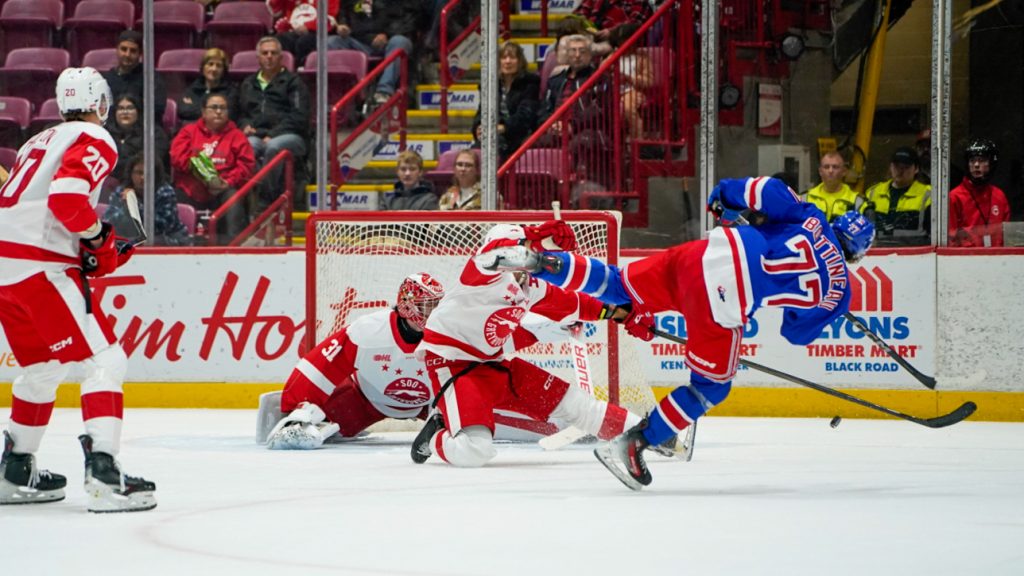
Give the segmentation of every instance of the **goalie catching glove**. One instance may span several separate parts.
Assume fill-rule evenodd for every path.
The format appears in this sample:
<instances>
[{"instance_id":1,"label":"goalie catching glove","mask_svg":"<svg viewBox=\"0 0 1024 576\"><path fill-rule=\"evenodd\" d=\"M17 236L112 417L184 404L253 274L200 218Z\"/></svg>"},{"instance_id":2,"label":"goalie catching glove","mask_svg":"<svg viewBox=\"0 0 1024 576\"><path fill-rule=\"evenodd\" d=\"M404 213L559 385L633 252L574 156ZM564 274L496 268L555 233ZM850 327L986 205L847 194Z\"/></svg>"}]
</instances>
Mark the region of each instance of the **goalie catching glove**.
<instances>
[{"instance_id":1,"label":"goalie catching glove","mask_svg":"<svg viewBox=\"0 0 1024 576\"><path fill-rule=\"evenodd\" d=\"M81 249L80 253L82 270L88 277L101 277L112 273L130 259L134 251L134 245L126 239L116 236L112 224L103 221L100 233L93 238L80 240ZM94 248L93 241L101 240L100 246Z\"/></svg>"},{"instance_id":2,"label":"goalie catching glove","mask_svg":"<svg viewBox=\"0 0 1024 576\"><path fill-rule=\"evenodd\" d=\"M531 248L536 252L541 252L545 250L558 251L574 251L577 247L577 243L575 233L567 223L561 220L550 220L538 225L522 226L525 236L531 243Z\"/></svg>"}]
</instances>

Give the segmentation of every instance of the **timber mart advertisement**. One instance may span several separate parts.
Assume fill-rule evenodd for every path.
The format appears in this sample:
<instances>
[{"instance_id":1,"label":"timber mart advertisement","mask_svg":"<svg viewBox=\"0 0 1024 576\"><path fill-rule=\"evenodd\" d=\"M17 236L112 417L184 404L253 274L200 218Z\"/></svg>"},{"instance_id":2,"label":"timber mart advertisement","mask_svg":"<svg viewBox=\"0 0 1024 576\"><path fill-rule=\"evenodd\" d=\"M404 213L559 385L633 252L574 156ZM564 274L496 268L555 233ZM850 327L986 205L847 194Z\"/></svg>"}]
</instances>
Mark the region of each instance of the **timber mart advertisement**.
<instances>
[{"instance_id":1,"label":"timber mart advertisement","mask_svg":"<svg viewBox=\"0 0 1024 576\"><path fill-rule=\"evenodd\" d=\"M129 355L128 382L283 382L300 356L305 332L305 254L300 251L242 254L140 253L114 275L90 281L103 309L113 322L115 334ZM869 257L852 271L855 278L853 312L926 374L934 372L935 258L933 254ZM753 361L826 384L884 388L914 383L884 352L842 319L827 327L811 346L793 346L780 337L781 311L760 308L745 332L743 355ZM624 370L639 369L652 385L688 381L680 345L659 339L645 344L620 332ZM557 372L572 365L565 345L540 345L529 358ZM0 336L0 381L11 382L20 370L5 339ZM657 314L659 329L685 338L685 322L677 313ZM585 331L591 352L601 354L608 336L604 326L591 326ZM741 370L736 380L739 385L779 385L779 381L750 370ZM603 370L596 367L595 377L601 378Z\"/></svg>"}]
</instances>

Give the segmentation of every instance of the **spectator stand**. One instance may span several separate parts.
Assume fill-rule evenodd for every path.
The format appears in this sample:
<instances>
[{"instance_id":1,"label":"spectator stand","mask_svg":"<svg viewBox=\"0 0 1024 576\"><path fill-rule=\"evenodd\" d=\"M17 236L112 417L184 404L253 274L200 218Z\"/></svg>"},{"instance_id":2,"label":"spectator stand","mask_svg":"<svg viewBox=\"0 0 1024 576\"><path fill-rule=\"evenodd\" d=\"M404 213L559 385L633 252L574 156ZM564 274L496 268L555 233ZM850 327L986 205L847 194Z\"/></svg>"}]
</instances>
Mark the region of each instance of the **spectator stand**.
<instances>
[{"instance_id":1,"label":"spectator stand","mask_svg":"<svg viewBox=\"0 0 1024 576\"><path fill-rule=\"evenodd\" d=\"M672 63L678 51L668 48L692 41L691 11L683 7L681 0L674 0L666 3L615 52L605 58L595 72L576 92L563 102L539 128L498 170L499 190L507 209L544 209L554 200L559 200L563 206L584 209L616 209L622 211L624 226L646 227L648 222L647 178L656 175L693 175L692 148L694 122L685 114L674 112L684 109L686 103L677 101L689 92L685 76L677 73L683 67ZM645 103L636 112L643 120L641 133L632 135L625 128L623 103L624 75L640 58L645 58L653 69L654 83L644 89Z\"/></svg>"},{"instance_id":2,"label":"spectator stand","mask_svg":"<svg viewBox=\"0 0 1024 576\"><path fill-rule=\"evenodd\" d=\"M472 0L449 0L442 9L440 19L439 46L440 74L440 131L448 134L448 99L449 91L455 80L454 75L459 68L454 69L451 60L457 48L473 34L479 34L480 28L480 16L475 17L467 27L454 39L449 43L448 38L448 29L450 15L457 5L463 2ZM546 8L547 0L542 3Z\"/></svg>"},{"instance_id":3,"label":"spectator stand","mask_svg":"<svg viewBox=\"0 0 1024 576\"><path fill-rule=\"evenodd\" d=\"M24 97L37 109L48 99L54 97L54 87L59 74L70 65L70 54L62 48L17 48L8 53L4 66L0 70L0 82L3 88L2 93Z\"/></svg>"},{"instance_id":4,"label":"spectator stand","mask_svg":"<svg viewBox=\"0 0 1024 576\"><path fill-rule=\"evenodd\" d=\"M208 45L221 48L229 54L235 54L242 51L254 50L259 39L271 33L272 27L272 16L265 2L261 1L242 1L223 2L217 5L214 11L213 18L206 23L207 39Z\"/></svg>"},{"instance_id":5,"label":"spectator stand","mask_svg":"<svg viewBox=\"0 0 1024 576\"><path fill-rule=\"evenodd\" d=\"M16 149L24 143L30 123L32 104L25 98L9 96L0 97L0 145Z\"/></svg>"},{"instance_id":6,"label":"spectator stand","mask_svg":"<svg viewBox=\"0 0 1024 576\"><path fill-rule=\"evenodd\" d=\"M64 23L64 6L60 0L7 0L0 11L0 38L2 38L2 56L7 56L13 49L28 47L53 47L59 45L59 33Z\"/></svg>"},{"instance_id":7,"label":"spectator stand","mask_svg":"<svg viewBox=\"0 0 1024 576\"><path fill-rule=\"evenodd\" d=\"M193 0L163 0L152 4L154 36L154 60L158 62L164 51L187 48L203 48L206 18L204 6ZM136 23L136 29L142 31L142 20L140 12Z\"/></svg>"},{"instance_id":8,"label":"spectator stand","mask_svg":"<svg viewBox=\"0 0 1024 576\"><path fill-rule=\"evenodd\" d=\"M76 64L80 63L86 53L92 50L116 46L119 34L125 30L131 29L135 21L135 5L127 0L86 0L76 5L73 16L64 23L65 45L70 53L71 61Z\"/></svg>"}]
</instances>

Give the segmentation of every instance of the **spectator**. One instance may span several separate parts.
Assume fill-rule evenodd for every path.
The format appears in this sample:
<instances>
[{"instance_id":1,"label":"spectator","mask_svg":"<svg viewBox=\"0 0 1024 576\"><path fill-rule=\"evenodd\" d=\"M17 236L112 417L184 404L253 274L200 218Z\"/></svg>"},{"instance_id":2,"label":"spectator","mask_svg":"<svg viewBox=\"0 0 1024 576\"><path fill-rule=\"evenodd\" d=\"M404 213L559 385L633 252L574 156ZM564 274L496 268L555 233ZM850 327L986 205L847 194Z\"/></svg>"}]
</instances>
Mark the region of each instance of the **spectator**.
<instances>
[{"instance_id":1,"label":"spectator","mask_svg":"<svg viewBox=\"0 0 1024 576\"><path fill-rule=\"evenodd\" d=\"M876 242L880 245L892 244L905 245L925 245L930 243L931 209L931 186L917 180L920 159L914 149L902 146L893 153L889 167L891 179L877 184L868 189L866 195L873 209L877 233Z\"/></svg>"},{"instance_id":2,"label":"spectator","mask_svg":"<svg viewBox=\"0 0 1024 576\"><path fill-rule=\"evenodd\" d=\"M584 35L591 38L591 53L593 58L600 58L612 52L611 44L606 41L594 41L593 33L597 32L586 18L570 14L564 17L557 27L555 41L545 56L545 61L548 55L554 55L558 65L551 69L550 75L558 74L568 66L569 57L567 49L566 40L569 36Z\"/></svg>"},{"instance_id":3,"label":"spectator","mask_svg":"<svg viewBox=\"0 0 1024 576\"><path fill-rule=\"evenodd\" d=\"M287 70L282 64L282 50L280 40L269 36L261 39L257 45L260 70L244 79L239 89L239 127L248 138L259 167L269 162L283 150L289 150L296 159L296 166L300 166L306 154L306 140L310 122L309 116L310 100L307 86L297 75ZM281 181L283 170L277 169L267 176L266 185L260 187L260 202L266 206L279 196L284 188Z\"/></svg>"},{"instance_id":4,"label":"spectator","mask_svg":"<svg viewBox=\"0 0 1024 576\"><path fill-rule=\"evenodd\" d=\"M627 23L642 24L654 15L649 0L582 0L579 6L574 10L574 14L590 21L596 30L593 34L596 40L600 41L607 40L616 26Z\"/></svg>"},{"instance_id":5,"label":"spectator","mask_svg":"<svg viewBox=\"0 0 1024 576\"><path fill-rule=\"evenodd\" d=\"M345 0L339 16L339 23L336 28L337 36L329 37L329 49L343 49L358 50L374 57L385 57L401 48L411 58L413 54L413 39L421 26L423 0ZM401 61L396 60L380 75L372 101L374 105L380 105L394 94L400 81Z\"/></svg>"},{"instance_id":6,"label":"spectator","mask_svg":"<svg viewBox=\"0 0 1024 576\"><path fill-rule=\"evenodd\" d=\"M174 139L171 152L172 165L175 171L175 186L188 196L193 206L200 210L215 210L225 203L251 176L255 163L252 147L243 133L229 118L229 104L224 94L209 94L203 104L203 117L198 121L183 128ZM244 229L246 222L245 202L237 202L217 225L222 244L228 242Z\"/></svg>"},{"instance_id":7,"label":"spectator","mask_svg":"<svg viewBox=\"0 0 1024 576\"><path fill-rule=\"evenodd\" d=\"M118 154L118 162L113 171L117 175L125 174L125 165L129 159L143 152L143 145L144 141L141 100L135 94L124 94L115 99L114 117L112 122L108 121L107 129L117 144ZM154 144L155 162L166 168L168 160L169 140L161 125L154 125Z\"/></svg>"},{"instance_id":8,"label":"spectator","mask_svg":"<svg viewBox=\"0 0 1024 576\"><path fill-rule=\"evenodd\" d=\"M439 208L439 200L430 182L421 179L423 171L423 161L419 154L409 149L399 153L397 167L398 180L395 184L394 192L384 196L381 210L435 210Z\"/></svg>"},{"instance_id":9,"label":"spectator","mask_svg":"<svg viewBox=\"0 0 1024 576\"><path fill-rule=\"evenodd\" d=\"M159 162L153 165L155 173L154 186L154 226L155 238L150 239L149 244L172 246L186 246L192 243L190 233L180 219L177 210L176 192L167 179L165 171ZM140 216L144 217L144 207L145 163L143 154L137 154L125 162L125 172L122 176L122 184L115 189L110 198L109 207L102 218L113 225L118 235L131 239L137 236L135 225L128 211L124 196L130 191L134 192L138 200Z\"/></svg>"},{"instance_id":10,"label":"spectator","mask_svg":"<svg viewBox=\"0 0 1024 576\"><path fill-rule=\"evenodd\" d=\"M566 37L566 42L568 58L568 67L560 72L551 76L548 81L538 120L539 125L545 122L563 102L574 94L590 77L596 70L592 63L591 40L587 35L573 35ZM597 103L606 87L602 82L594 87L591 95L587 98L581 98L578 102L579 109L576 115L577 119L589 106ZM562 128L559 122L552 126L555 133L561 134Z\"/></svg>"},{"instance_id":11,"label":"spectator","mask_svg":"<svg viewBox=\"0 0 1024 576\"><path fill-rule=\"evenodd\" d=\"M528 63L522 47L514 42L505 42L499 50L499 99L497 129L499 158L504 159L517 150L530 134L535 130L538 110L540 105L539 96L540 77L528 71ZM481 116L478 108L474 124L473 133L477 142L481 140Z\"/></svg>"},{"instance_id":12,"label":"spectator","mask_svg":"<svg viewBox=\"0 0 1024 576\"><path fill-rule=\"evenodd\" d=\"M442 196L440 200L439 209L444 210L481 210L481 194L479 157L476 152L467 149L459 152L456 157L454 167L453 184Z\"/></svg>"},{"instance_id":13,"label":"spectator","mask_svg":"<svg viewBox=\"0 0 1024 576\"><path fill-rule=\"evenodd\" d=\"M634 48L632 52L625 54L620 58L619 65L621 84L621 95L622 111L628 132L632 137L639 138L643 137L644 129L643 119L641 115L641 108L646 102L646 91L654 85L654 66L647 54ZM615 51L621 46L640 28L638 24L629 23L615 27L609 37L609 42Z\"/></svg>"},{"instance_id":14,"label":"spectator","mask_svg":"<svg viewBox=\"0 0 1024 576\"><path fill-rule=\"evenodd\" d=\"M133 94L140 102L144 100L144 76L143 67L141 63L143 38L142 34L133 30L126 30L120 34L117 45L118 65L110 70L102 73L110 88L112 95ZM161 123L166 107L166 91L163 82L158 72L154 71L154 111L156 123Z\"/></svg>"},{"instance_id":15,"label":"spectator","mask_svg":"<svg viewBox=\"0 0 1024 576\"><path fill-rule=\"evenodd\" d=\"M202 117L202 103L207 94L225 94L232 115L237 114L238 90L236 85L228 81L229 59L225 51L218 48L210 48L205 52L200 68L201 77L196 79L191 85L187 87L179 99L177 105L177 114L183 125L197 120Z\"/></svg>"},{"instance_id":16,"label":"spectator","mask_svg":"<svg viewBox=\"0 0 1024 576\"><path fill-rule=\"evenodd\" d=\"M298 65L303 65L307 56L316 50L317 11L317 0L267 0L267 4L275 20L274 27L277 39L281 42L283 49L292 53ZM327 0L329 32L336 28L335 16L338 12L340 0Z\"/></svg>"},{"instance_id":17,"label":"spectator","mask_svg":"<svg viewBox=\"0 0 1024 576\"><path fill-rule=\"evenodd\" d=\"M830 221L852 209L864 213L869 207L866 199L848 186L844 181L847 170L844 158L838 151L829 151L822 156L819 166L819 172L822 182L805 193L805 200L817 206Z\"/></svg>"},{"instance_id":18,"label":"spectator","mask_svg":"<svg viewBox=\"0 0 1024 576\"><path fill-rule=\"evenodd\" d=\"M931 179L930 175L931 169L931 129L924 129L917 136L915 144L915 149L919 158L919 169L917 179L924 184L931 184Z\"/></svg>"},{"instance_id":19,"label":"spectator","mask_svg":"<svg viewBox=\"0 0 1024 576\"><path fill-rule=\"evenodd\" d=\"M968 171L961 184L951 191L949 197L949 245L965 247L999 247L1004 246L1002 223L1010 220L1010 214L1008 202L1002 190L989 182L998 162L998 150L991 140L976 138L969 143L964 152L964 157Z\"/></svg>"}]
</instances>

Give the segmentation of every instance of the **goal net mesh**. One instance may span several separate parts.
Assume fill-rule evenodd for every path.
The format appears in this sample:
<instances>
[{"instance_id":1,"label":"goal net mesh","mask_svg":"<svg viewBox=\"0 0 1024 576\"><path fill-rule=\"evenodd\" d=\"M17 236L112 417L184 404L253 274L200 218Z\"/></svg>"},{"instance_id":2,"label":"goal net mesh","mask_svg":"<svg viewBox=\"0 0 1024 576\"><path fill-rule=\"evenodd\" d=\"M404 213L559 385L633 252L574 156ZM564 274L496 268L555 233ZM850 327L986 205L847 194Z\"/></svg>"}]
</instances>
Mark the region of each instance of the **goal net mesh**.
<instances>
[{"instance_id":1,"label":"goal net mesh","mask_svg":"<svg viewBox=\"0 0 1024 576\"><path fill-rule=\"evenodd\" d=\"M499 223L538 224L550 216L543 212L415 212L387 213L334 212L314 214L307 225L307 326L312 327L310 345L315 344L362 315L394 305L399 284L409 273L424 272L434 276L448 289L455 286L459 273L480 245L489 229ZM635 377L639 374L632 345L620 350L618 329L605 322L587 323L584 330L596 396L606 400L610 397L637 413L644 414L652 408L655 401L649 385ZM574 228L579 246L577 253L617 264L618 255L618 221L613 214L598 212L565 212L562 217ZM549 337L517 354L571 383L575 382L570 345L562 331L550 326L541 332Z\"/></svg>"}]
</instances>

